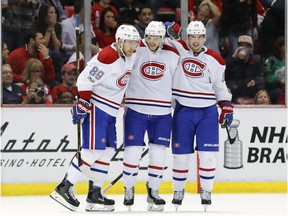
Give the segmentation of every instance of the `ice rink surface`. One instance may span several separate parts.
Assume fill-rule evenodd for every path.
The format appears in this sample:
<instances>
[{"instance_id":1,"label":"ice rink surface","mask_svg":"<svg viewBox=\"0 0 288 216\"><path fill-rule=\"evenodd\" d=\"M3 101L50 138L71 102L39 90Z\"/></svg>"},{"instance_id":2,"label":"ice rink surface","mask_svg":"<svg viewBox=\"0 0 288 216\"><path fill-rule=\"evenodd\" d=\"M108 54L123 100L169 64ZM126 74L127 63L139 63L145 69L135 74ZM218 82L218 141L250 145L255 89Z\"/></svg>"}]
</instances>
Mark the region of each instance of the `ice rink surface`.
<instances>
[{"instance_id":1,"label":"ice rink surface","mask_svg":"<svg viewBox=\"0 0 288 216\"><path fill-rule=\"evenodd\" d=\"M86 196L83 195L77 196L81 203L80 206L76 212L72 212L62 206L53 200L48 196L2 197L1 198L1 206L0 216L62 216L71 215L75 216L90 215L98 215L141 216L153 215L160 214L158 215L197 216L268 216L288 216L288 206L287 194L212 194L212 205L208 207L207 211L205 213L203 207L200 203L200 199L198 194L186 194L182 204L176 213L174 206L171 204L172 194L165 195L161 195L166 201L166 205L163 212L148 212L147 209L146 195L135 194L135 203L132 207L131 213L123 204L123 195L109 195L106 197L115 199L115 212L86 212L85 209L86 202L85 201Z\"/></svg>"}]
</instances>

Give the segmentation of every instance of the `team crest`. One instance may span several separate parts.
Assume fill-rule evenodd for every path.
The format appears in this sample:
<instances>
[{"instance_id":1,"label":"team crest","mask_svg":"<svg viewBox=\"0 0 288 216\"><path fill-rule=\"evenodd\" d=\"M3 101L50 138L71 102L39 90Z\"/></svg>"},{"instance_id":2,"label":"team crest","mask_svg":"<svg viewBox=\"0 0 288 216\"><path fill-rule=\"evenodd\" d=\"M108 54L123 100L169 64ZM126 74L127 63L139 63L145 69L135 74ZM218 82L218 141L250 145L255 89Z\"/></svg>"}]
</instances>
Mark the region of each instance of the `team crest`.
<instances>
[{"instance_id":1,"label":"team crest","mask_svg":"<svg viewBox=\"0 0 288 216\"><path fill-rule=\"evenodd\" d=\"M101 138L101 143L106 143L106 138Z\"/></svg>"},{"instance_id":2,"label":"team crest","mask_svg":"<svg viewBox=\"0 0 288 216\"><path fill-rule=\"evenodd\" d=\"M156 62L147 62L143 64L142 64L140 68L141 75L146 79L154 81L157 80L161 79L164 75L165 68L165 64L160 63Z\"/></svg>"},{"instance_id":3,"label":"team crest","mask_svg":"<svg viewBox=\"0 0 288 216\"><path fill-rule=\"evenodd\" d=\"M196 59L188 58L186 58L182 60L182 67L184 72L186 76L193 78L197 78L205 76L203 71L204 71L206 67L206 64Z\"/></svg>"},{"instance_id":4,"label":"team crest","mask_svg":"<svg viewBox=\"0 0 288 216\"><path fill-rule=\"evenodd\" d=\"M117 79L117 83L116 81L118 87L120 88L124 88L128 83L130 78L131 72L132 71L126 71L126 73L122 75L122 76Z\"/></svg>"}]
</instances>

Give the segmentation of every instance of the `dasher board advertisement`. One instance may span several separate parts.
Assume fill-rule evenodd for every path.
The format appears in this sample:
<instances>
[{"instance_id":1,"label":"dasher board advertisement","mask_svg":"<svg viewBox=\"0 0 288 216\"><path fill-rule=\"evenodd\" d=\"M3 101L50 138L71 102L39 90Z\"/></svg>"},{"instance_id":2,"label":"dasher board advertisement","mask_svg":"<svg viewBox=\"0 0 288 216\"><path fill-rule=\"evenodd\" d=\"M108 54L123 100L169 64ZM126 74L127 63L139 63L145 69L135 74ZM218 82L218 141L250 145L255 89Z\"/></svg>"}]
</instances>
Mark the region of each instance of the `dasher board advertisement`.
<instances>
[{"instance_id":1,"label":"dasher board advertisement","mask_svg":"<svg viewBox=\"0 0 288 216\"><path fill-rule=\"evenodd\" d=\"M77 127L73 125L69 107L2 107L1 132L1 152L0 165L2 173L1 180L2 184L9 183L55 183L61 181L67 170L70 162L77 149ZM216 177L215 181L220 182L283 182L287 181L287 115L286 108L236 107L234 111L234 121L230 128L231 137L237 135L235 142L232 144L229 143L226 130L219 127L220 133L220 150L218 154L217 169ZM123 154L123 116L124 110L122 107L116 121L118 146L112 159L111 166L109 172L108 181L112 180L119 175L122 170ZM167 160L165 173L163 177L163 181L172 181L172 156L170 147L167 151ZM197 177L197 165L196 154L191 155L189 181L196 181ZM147 181L147 171L148 155L141 162L138 181ZM86 181L85 176L82 181ZM146 140L146 148L148 144Z\"/></svg>"}]
</instances>

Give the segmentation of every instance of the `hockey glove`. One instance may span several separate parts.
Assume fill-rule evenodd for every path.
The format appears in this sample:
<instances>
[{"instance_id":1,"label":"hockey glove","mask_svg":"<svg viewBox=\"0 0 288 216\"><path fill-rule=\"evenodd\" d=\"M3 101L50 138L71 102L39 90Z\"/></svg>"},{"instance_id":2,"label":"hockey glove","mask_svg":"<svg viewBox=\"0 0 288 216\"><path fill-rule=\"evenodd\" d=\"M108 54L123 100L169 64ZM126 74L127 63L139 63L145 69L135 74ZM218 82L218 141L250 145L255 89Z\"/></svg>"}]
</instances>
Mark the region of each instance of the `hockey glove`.
<instances>
[{"instance_id":1,"label":"hockey glove","mask_svg":"<svg viewBox=\"0 0 288 216\"><path fill-rule=\"evenodd\" d=\"M166 31L168 36L173 39L178 40L180 39L182 30L181 26L177 23L176 22L172 22L166 21L168 22L165 22Z\"/></svg>"},{"instance_id":2,"label":"hockey glove","mask_svg":"<svg viewBox=\"0 0 288 216\"><path fill-rule=\"evenodd\" d=\"M91 106L90 102L87 101L81 98L80 97L76 105L73 106L71 111L72 115L72 120L73 124L78 124L81 120L86 118L88 113L90 112Z\"/></svg>"},{"instance_id":3,"label":"hockey glove","mask_svg":"<svg viewBox=\"0 0 288 216\"><path fill-rule=\"evenodd\" d=\"M218 104L220 106L221 110L221 112L219 120L219 124L220 124L222 128L225 128L227 124L228 126L232 123L233 119L233 108L234 108L233 104L229 101L219 101Z\"/></svg>"}]
</instances>

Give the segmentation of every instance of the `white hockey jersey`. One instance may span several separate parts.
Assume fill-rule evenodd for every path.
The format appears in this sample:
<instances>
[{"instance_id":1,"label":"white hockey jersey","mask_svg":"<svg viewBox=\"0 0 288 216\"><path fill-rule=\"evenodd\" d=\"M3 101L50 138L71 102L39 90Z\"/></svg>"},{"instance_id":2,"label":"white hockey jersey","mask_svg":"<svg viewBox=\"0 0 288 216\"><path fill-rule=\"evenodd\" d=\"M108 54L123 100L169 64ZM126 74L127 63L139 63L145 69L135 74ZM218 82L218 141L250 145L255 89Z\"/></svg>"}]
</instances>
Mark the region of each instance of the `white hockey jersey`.
<instances>
[{"instance_id":1,"label":"white hockey jersey","mask_svg":"<svg viewBox=\"0 0 288 216\"><path fill-rule=\"evenodd\" d=\"M120 106L123 99L124 94L127 87L135 59L135 54L128 58L123 59L123 58L119 56L116 50L115 44L110 45L112 46L108 46L103 49L88 62L85 68L78 77L77 82L78 91L92 91L92 95L91 102L96 106L105 112L112 116L116 116L118 112Z\"/></svg>"},{"instance_id":2,"label":"white hockey jersey","mask_svg":"<svg viewBox=\"0 0 288 216\"><path fill-rule=\"evenodd\" d=\"M182 40L182 43L169 39L165 39L166 42L172 45L176 48L180 55L180 63L178 67L177 72L174 77L172 87L172 91L173 97L181 104L185 106L192 107L207 107L212 105L216 103L217 101L226 100L230 101L230 97L228 91L225 80L225 62L223 58L216 52L205 47L203 51L198 56L194 56L194 54L187 46Z\"/></svg>"},{"instance_id":3,"label":"white hockey jersey","mask_svg":"<svg viewBox=\"0 0 288 216\"><path fill-rule=\"evenodd\" d=\"M136 56L136 60L125 95L125 105L134 110L141 113L151 115L163 115L171 113L172 87L172 80L179 62L179 55L176 49L170 46L164 44L162 48L155 53L151 52L145 43L144 38L137 49Z\"/></svg>"}]
</instances>

